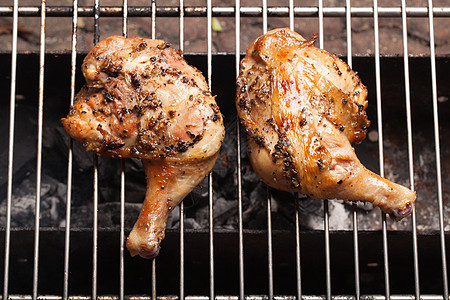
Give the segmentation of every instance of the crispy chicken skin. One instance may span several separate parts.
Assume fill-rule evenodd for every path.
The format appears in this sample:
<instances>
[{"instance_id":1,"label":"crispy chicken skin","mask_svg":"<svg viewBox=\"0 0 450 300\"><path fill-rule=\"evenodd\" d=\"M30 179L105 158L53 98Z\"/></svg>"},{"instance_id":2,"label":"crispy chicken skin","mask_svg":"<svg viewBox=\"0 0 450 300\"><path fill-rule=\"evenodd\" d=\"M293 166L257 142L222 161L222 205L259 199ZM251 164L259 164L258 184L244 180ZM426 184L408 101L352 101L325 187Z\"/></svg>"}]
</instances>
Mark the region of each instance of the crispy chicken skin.
<instances>
[{"instance_id":1,"label":"crispy chicken skin","mask_svg":"<svg viewBox=\"0 0 450 300\"><path fill-rule=\"evenodd\" d=\"M287 29L275 29L260 37L248 48L245 58L241 61L240 74L237 80L237 92L236 105L240 119L248 134L248 154L253 167L263 182L276 189L299 192L316 199L336 199L371 202L398 221L409 214L416 197L414 192L402 186L389 181L366 169L359 161L351 144L364 140L369 122L365 111L367 90L353 70L337 57L313 46L315 37L306 41L301 35Z\"/></svg>"},{"instance_id":2,"label":"crispy chicken skin","mask_svg":"<svg viewBox=\"0 0 450 300\"><path fill-rule=\"evenodd\" d=\"M145 258L157 256L160 248L159 244L164 237L167 218L170 213L194 187L198 185L211 170L217 158L224 135L224 130L222 116L205 80L200 71L188 65L179 53L163 41L140 38L126 38L118 36L112 36L98 43L87 55L82 65L82 70L86 80L86 84L75 97L75 102L67 117L62 119L63 126L70 136L83 144L87 151L93 151L101 156L142 158L147 180L147 190L141 212L136 223L127 240L127 246L132 256L139 255Z\"/></svg>"}]
</instances>

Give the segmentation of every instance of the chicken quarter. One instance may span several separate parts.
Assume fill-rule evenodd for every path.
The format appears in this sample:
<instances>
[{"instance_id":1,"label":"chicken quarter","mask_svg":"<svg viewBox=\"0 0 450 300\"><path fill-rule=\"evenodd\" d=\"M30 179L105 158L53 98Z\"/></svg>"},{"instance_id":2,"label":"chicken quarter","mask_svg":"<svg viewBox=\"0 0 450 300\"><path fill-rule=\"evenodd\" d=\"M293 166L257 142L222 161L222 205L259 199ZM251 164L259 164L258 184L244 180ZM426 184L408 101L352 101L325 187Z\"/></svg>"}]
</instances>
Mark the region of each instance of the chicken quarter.
<instances>
[{"instance_id":1,"label":"chicken quarter","mask_svg":"<svg viewBox=\"0 0 450 300\"><path fill-rule=\"evenodd\" d=\"M200 71L186 63L181 52L175 50L163 41L137 37L131 38L112 36L98 43L86 56L82 65L82 69L87 84L75 95L75 102L67 117L62 119L63 126L71 137L81 142L87 151L92 151L101 156L142 159L144 170L146 174L147 189L140 215L128 237L126 245L132 256L139 255L145 258L155 257L160 251L160 243L164 238L167 218L174 207L180 203L187 194L198 185L211 170L216 162L224 136L223 118L204 78Z\"/></svg>"},{"instance_id":2,"label":"chicken quarter","mask_svg":"<svg viewBox=\"0 0 450 300\"><path fill-rule=\"evenodd\" d=\"M365 137L369 123L365 110L367 106L367 88L363 85L355 72L339 58L313 46L317 35L307 40L300 35L288 29L275 29L256 39L248 49L245 57L241 62L237 85L236 106L240 120L247 132L248 142L248 155L253 168L261 180L271 187L282 190L301 193L316 199L339 199L349 201L364 201L372 203L397 221L410 214L417 195L404 186L391 182L366 169L357 158L352 144L362 141Z\"/></svg>"}]
</instances>

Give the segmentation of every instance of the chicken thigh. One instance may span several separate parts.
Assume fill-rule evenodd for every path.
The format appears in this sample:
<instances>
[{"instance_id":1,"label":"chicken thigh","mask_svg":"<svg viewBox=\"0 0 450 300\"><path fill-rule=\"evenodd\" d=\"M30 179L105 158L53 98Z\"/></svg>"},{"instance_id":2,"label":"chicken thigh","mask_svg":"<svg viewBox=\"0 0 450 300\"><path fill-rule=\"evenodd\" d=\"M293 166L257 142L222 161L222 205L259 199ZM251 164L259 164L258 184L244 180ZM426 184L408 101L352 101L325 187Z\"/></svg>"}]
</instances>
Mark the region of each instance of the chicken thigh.
<instances>
[{"instance_id":1,"label":"chicken thigh","mask_svg":"<svg viewBox=\"0 0 450 300\"><path fill-rule=\"evenodd\" d=\"M164 238L166 222L169 214L195 186L199 184L210 171L215 164L224 135L224 130L222 116L205 80L200 71L188 65L179 53L163 41L140 38L125 38L118 36L112 36L98 43L89 53L84 60L82 69L87 83L75 97L75 102L67 117L62 119L64 127L71 137L81 142L88 151L93 151L102 156L130 158L141 158L147 178L147 190L141 212L127 240L127 246L132 256L139 255L145 258L151 258L158 254L161 240Z\"/></svg>"},{"instance_id":2,"label":"chicken thigh","mask_svg":"<svg viewBox=\"0 0 450 300\"><path fill-rule=\"evenodd\" d=\"M241 61L240 74L237 80L237 92L236 105L240 119L248 134L248 155L254 169L263 182L276 189L299 192L316 199L339 199L351 201L369 201L398 220L409 214L416 197L415 193L407 188L387 180L366 169L358 159L351 144L364 140L369 122L365 111L367 90L353 70L338 58L323 50L313 47L315 37L308 40L288 29L276 29L260 37L248 48L245 58Z\"/></svg>"}]
</instances>

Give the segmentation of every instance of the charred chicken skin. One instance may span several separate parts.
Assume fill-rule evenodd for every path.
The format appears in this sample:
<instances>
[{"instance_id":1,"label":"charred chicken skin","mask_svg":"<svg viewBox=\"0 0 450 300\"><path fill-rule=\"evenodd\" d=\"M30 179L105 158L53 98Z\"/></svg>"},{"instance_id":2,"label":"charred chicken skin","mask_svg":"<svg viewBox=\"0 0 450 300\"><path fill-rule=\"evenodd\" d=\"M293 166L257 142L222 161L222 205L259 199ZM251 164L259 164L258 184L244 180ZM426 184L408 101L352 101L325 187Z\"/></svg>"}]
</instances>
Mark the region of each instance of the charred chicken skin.
<instances>
[{"instance_id":1,"label":"charred chicken skin","mask_svg":"<svg viewBox=\"0 0 450 300\"><path fill-rule=\"evenodd\" d=\"M132 256L139 255L145 258L151 258L158 254L161 241L164 237L167 218L170 213L194 187L198 185L211 170L217 158L224 135L224 130L222 116L205 80L200 71L188 65L180 54L163 41L136 37L128 38L113 36L98 43L87 55L82 65L82 69L87 83L75 97L75 102L67 117L62 119L64 127L71 137L81 142L88 151L92 151L102 156L142 159L147 181L147 190L141 212L127 240L127 246Z\"/></svg>"},{"instance_id":2,"label":"charred chicken skin","mask_svg":"<svg viewBox=\"0 0 450 300\"><path fill-rule=\"evenodd\" d=\"M245 58L241 61L240 72L237 81L237 92L236 105L240 119L248 134L248 155L254 169L264 183L276 189L299 192L316 199L339 199L351 201L369 201L398 220L409 214L416 197L415 193L407 188L387 180L366 169L358 159L351 144L364 140L369 122L365 111L367 90L353 70L341 60L325 51L313 46L315 38L306 40L300 35L288 29L276 29L260 37L248 48Z\"/></svg>"}]
</instances>

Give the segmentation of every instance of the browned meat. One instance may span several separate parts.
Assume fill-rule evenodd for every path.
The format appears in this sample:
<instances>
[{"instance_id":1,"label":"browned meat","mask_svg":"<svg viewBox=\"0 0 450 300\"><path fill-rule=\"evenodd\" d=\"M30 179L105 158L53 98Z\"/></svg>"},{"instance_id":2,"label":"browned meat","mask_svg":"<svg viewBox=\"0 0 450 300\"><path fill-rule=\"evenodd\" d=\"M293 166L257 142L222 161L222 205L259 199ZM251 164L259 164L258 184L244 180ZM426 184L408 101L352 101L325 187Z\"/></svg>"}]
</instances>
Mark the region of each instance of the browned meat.
<instances>
[{"instance_id":1,"label":"browned meat","mask_svg":"<svg viewBox=\"0 0 450 300\"><path fill-rule=\"evenodd\" d=\"M119 36L113 36L98 43L85 58L82 67L87 83L75 97L75 103L67 117L62 119L64 127L71 137L82 142L87 151L93 151L102 156L142 158L147 180L147 191L141 213L127 241L127 246L132 256L137 255L147 258L156 256L159 251L159 244L164 237L167 218L170 212L211 170L217 158L224 135L224 130L222 116L201 72L187 64L178 52L162 41L136 37L127 39Z\"/></svg>"},{"instance_id":2,"label":"browned meat","mask_svg":"<svg viewBox=\"0 0 450 300\"><path fill-rule=\"evenodd\" d=\"M237 93L236 104L239 116L248 134L248 155L255 171L266 184L277 189L300 192L316 199L335 199L371 202L396 219L400 219L409 214L416 197L415 193L404 187L389 181L369 171L360 163L351 144L364 140L369 122L365 111L367 90L354 71L341 60L323 50L313 47L314 39L306 40L298 34L288 29L276 29L260 37L248 48L246 56L241 63L240 74L237 80Z\"/></svg>"}]
</instances>

